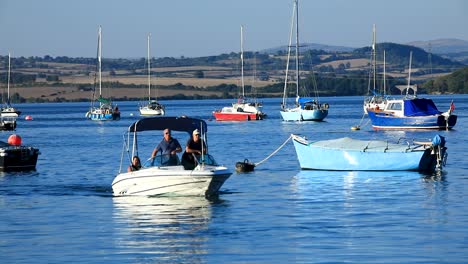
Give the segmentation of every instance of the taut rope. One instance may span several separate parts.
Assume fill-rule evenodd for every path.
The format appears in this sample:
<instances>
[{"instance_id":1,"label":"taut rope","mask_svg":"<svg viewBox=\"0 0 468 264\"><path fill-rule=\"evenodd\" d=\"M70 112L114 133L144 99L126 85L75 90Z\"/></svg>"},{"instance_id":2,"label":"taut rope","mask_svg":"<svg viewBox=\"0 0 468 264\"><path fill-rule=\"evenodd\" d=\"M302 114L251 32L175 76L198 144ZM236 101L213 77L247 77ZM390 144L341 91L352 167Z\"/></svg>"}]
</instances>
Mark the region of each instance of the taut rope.
<instances>
[{"instance_id":1,"label":"taut rope","mask_svg":"<svg viewBox=\"0 0 468 264\"><path fill-rule=\"evenodd\" d=\"M282 148L283 148L288 141L293 137L291 136L289 136L283 144L277 149L271 153L271 154L261 161L257 163L255 163L255 166L257 166L264 162L274 155L275 154Z\"/></svg>"}]
</instances>

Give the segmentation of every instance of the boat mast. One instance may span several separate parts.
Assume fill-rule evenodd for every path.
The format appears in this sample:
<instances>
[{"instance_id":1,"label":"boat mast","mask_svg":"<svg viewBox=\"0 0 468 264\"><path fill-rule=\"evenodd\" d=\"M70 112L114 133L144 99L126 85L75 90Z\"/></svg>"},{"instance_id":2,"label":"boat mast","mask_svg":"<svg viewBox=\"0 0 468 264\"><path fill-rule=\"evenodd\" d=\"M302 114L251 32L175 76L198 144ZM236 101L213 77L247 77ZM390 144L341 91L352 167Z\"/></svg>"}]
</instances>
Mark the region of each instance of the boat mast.
<instances>
[{"instance_id":1,"label":"boat mast","mask_svg":"<svg viewBox=\"0 0 468 264\"><path fill-rule=\"evenodd\" d=\"M148 34L147 39L147 51L148 69L148 100L150 103L151 99L151 76L150 59L150 38L151 34Z\"/></svg>"},{"instance_id":2,"label":"boat mast","mask_svg":"<svg viewBox=\"0 0 468 264\"><path fill-rule=\"evenodd\" d=\"M373 41L372 48L373 66L373 88L374 94L375 96L376 86L376 28L374 23L373 25Z\"/></svg>"},{"instance_id":3,"label":"boat mast","mask_svg":"<svg viewBox=\"0 0 468 264\"><path fill-rule=\"evenodd\" d=\"M293 13L292 11L291 21L291 25L289 37L288 50L287 62L285 74L285 82L284 86L283 95L282 108L286 108L287 88L288 80L289 68L290 56L291 52L292 40L293 31L294 27L295 9L296 2L294 2Z\"/></svg>"},{"instance_id":4,"label":"boat mast","mask_svg":"<svg viewBox=\"0 0 468 264\"><path fill-rule=\"evenodd\" d=\"M409 89L410 87L411 73L412 57L412 51L410 51L409 69L408 77L408 81L406 93L406 96L408 96Z\"/></svg>"},{"instance_id":5,"label":"boat mast","mask_svg":"<svg viewBox=\"0 0 468 264\"><path fill-rule=\"evenodd\" d=\"M298 0L295 0L296 19L296 43L295 47L296 55L295 59L296 71L296 97L300 96L299 95L299 34L298 25L299 21L298 6Z\"/></svg>"},{"instance_id":6,"label":"boat mast","mask_svg":"<svg viewBox=\"0 0 468 264\"><path fill-rule=\"evenodd\" d=\"M11 104L10 103L10 86L11 70L11 55L9 51L8 56L8 69L7 86L7 105Z\"/></svg>"},{"instance_id":7,"label":"boat mast","mask_svg":"<svg viewBox=\"0 0 468 264\"><path fill-rule=\"evenodd\" d=\"M383 54L383 62L384 60L383 69L383 94L385 97L386 93L386 53L384 49Z\"/></svg>"},{"instance_id":8,"label":"boat mast","mask_svg":"<svg viewBox=\"0 0 468 264\"><path fill-rule=\"evenodd\" d=\"M98 63L99 81L99 98L103 97L102 96L102 86L101 82L102 76L101 59L102 54L101 37L101 26L99 26L98 37ZM102 102L100 102L100 107L102 104Z\"/></svg>"},{"instance_id":9,"label":"boat mast","mask_svg":"<svg viewBox=\"0 0 468 264\"><path fill-rule=\"evenodd\" d=\"M244 99L244 66L243 49L243 27L241 24L240 30L241 28L240 35L240 42L241 50L240 54L241 62L241 79L242 95L242 99Z\"/></svg>"}]
</instances>

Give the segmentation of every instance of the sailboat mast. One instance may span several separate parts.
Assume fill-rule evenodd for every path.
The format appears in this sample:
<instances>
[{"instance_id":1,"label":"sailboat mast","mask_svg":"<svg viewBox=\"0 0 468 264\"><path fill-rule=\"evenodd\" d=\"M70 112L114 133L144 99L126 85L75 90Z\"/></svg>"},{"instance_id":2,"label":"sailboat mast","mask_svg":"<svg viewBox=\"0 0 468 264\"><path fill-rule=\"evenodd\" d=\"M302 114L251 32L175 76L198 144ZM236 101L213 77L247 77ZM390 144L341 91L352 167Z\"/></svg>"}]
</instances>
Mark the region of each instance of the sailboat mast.
<instances>
[{"instance_id":1,"label":"sailboat mast","mask_svg":"<svg viewBox=\"0 0 468 264\"><path fill-rule=\"evenodd\" d=\"M299 23L298 4L298 0L295 0L296 19L296 43L295 47L296 55L295 59L296 71L296 96L299 96L299 28L298 23Z\"/></svg>"},{"instance_id":2,"label":"sailboat mast","mask_svg":"<svg viewBox=\"0 0 468 264\"><path fill-rule=\"evenodd\" d=\"M386 93L386 53L384 49L383 56L383 62L384 60L383 69L383 94L385 97Z\"/></svg>"},{"instance_id":3,"label":"sailboat mast","mask_svg":"<svg viewBox=\"0 0 468 264\"><path fill-rule=\"evenodd\" d=\"M408 78L408 83L406 92L406 96L408 96L409 89L410 87L411 73L412 57L412 51L410 51L409 69Z\"/></svg>"},{"instance_id":4,"label":"sailboat mast","mask_svg":"<svg viewBox=\"0 0 468 264\"><path fill-rule=\"evenodd\" d=\"M376 28L374 23L373 25L373 41L372 48L373 66L373 89L375 95L376 85Z\"/></svg>"},{"instance_id":5,"label":"sailboat mast","mask_svg":"<svg viewBox=\"0 0 468 264\"><path fill-rule=\"evenodd\" d=\"M288 51L286 67L285 76L285 80L283 92L283 96L282 107L286 107L287 89L288 81L289 69L290 57L291 53L292 39L294 27L295 9L293 6L293 9L291 19L291 25L289 37L288 47ZM294 2L294 6L295 6L296 2Z\"/></svg>"},{"instance_id":6,"label":"sailboat mast","mask_svg":"<svg viewBox=\"0 0 468 264\"><path fill-rule=\"evenodd\" d=\"M99 96L101 99L102 95L102 86L101 82L102 76L101 59L102 53L101 36L102 32L101 30L101 26L99 26L98 39L98 63L99 81ZM100 101L100 105L102 104Z\"/></svg>"},{"instance_id":7,"label":"sailboat mast","mask_svg":"<svg viewBox=\"0 0 468 264\"><path fill-rule=\"evenodd\" d=\"M147 51L148 69L148 99L150 102L151 98L151 76L150 59L150 38L151 34L148 34L147 41Z\"/></svg>"},{"instance_id":8,"label":"sailboat mast","mask_svg":"<svg viewBox=\"0 0 468 264\"><path fill-rule=\"evenodd\" d=\"M242 95L242 99L244 99L244 65L243 48L243 27L241 24L240 30L241 28L240 36L241 54L240 52L241 64L241 79Z\"/></svg>"},{"instance_id":9,"label":"sailboat mast","mask_svg":"<svg viewBox=\"0 0 468 264\"><path fill-rule=\"evenodd\" d=\"M8 69L7 86L7 104L11 103L9 102L10 98L10 86L11 70L11 55L12 54L8 53Z\"/></svg>"}]
</instances>

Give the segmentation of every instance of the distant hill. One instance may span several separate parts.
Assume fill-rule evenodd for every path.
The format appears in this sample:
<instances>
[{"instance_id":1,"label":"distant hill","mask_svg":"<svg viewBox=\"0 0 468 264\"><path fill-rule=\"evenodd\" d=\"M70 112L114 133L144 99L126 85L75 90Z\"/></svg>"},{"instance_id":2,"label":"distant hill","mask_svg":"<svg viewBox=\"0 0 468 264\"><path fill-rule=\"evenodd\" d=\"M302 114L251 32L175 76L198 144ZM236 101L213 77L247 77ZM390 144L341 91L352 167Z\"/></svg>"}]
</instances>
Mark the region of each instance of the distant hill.
<instances>
[{"instance_id":1,"label":"distant hill","mask_svg":"<svg viewBox=\"0 0 468 264\"><path fill-rule=\"evenodd\" d=\"M301 50L322 50L328 52L350 52L354 50L355 48L343 46L338 46L321 44L313 43L301 43ZM281 46L279 47L271 48L260 51L261 53L275 54L279 51L284 51L288 49L288 47L286 46Z\"/></svg>"},{"instance_id":2,"label":"distant hill","mask_svg":"<svg viewBox=\"0 0 468 264\"><path fill-rule=\"evenodd\" d=\"M432 53L441 54L455 53L464 52L468 52L468 41L463 40L459 39L434 39L436 40L420 41L415 41L405 44L418 47L427 51L428 53L430 48Z\"/></svg>"},{"instance_id":3,"label":"distant hill","mask_svg":"<svg viewBox=\"0 0 468 264\"><path fill-rule=\"evenodd\" d=\"M465 67L445 76L437 78L438 79L428 81L423 84L423 88L428 92L433 93L447 93L464 94L468 94L468 82L465 81L468 79L468 67Z\"/></svg>"},{"instance_id":4,"label":"distant hill","mask_svg":"<svg viewBox=\"0 0 468 264\"><path fill-rule=\"evenodd\" d=\"M412 65L414 67L428 67L429 57L429 53L424 50L424 49L413 46L393 43L378 43L376 46L378 53L377 55L379 60L383 60L382 57L382 50L386 50L386 59L387 63L391 64L400 65L408 65L409 61L409 56L411 51L413 52ZM435 54L431 55L432 66L437 67L443 66L444 67L455 67L459 68L462 64L440 56ZM363 48L355 49L353 53L362 55L371 53L371 47L365 47Z\"/></svg>"}]
</instances>

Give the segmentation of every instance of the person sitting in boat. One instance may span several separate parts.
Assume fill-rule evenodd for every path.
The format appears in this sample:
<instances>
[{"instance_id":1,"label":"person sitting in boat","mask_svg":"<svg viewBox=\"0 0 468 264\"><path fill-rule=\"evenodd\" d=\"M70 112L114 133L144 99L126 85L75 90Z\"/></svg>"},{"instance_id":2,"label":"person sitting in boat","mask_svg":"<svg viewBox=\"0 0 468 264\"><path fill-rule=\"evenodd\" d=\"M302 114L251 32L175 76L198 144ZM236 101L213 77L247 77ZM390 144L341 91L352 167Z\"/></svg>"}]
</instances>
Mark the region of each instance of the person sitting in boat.
<instances>
[{"instance_id":1,"label":"person sitting in boat","mask_svg":"<svg viewBox=\"0 0 468 264\"><path fill-rule=\"evenodd\" d=\"M141 167L141 162L139 157L138 156L134 156L132 160L132 164L129 166L127 171L130 172L139 170Z\"/></svg>"},{"instance_id":2,"label":"person sitting in boat","mask_svg":"<svg viewBox=\"0 0 468 264\"><path fill-rule=\"evenodd\" d=\"M154 150L153 150L151 158L154 163L154 157L155 159L157 152L161 152L162 157L161 164L164 165L177 165L178 161L177 153L180 153L182 150L181 146L177 139L173 138L171 135L171 130L168 128L166 128L163 133L163 137L164 137Z\"/></svg>"},{"instance_id":3,"label":"person sitting in boat","mask_svg":"<svg viewBox=\"0 0 468 264\"><path fill-rule=\"evenodd\" d=\"M187 142L185 151L182 157L182 165L183 163L185 169L191 169L195 168L196 165L195 156L197 159L200 155L209 153L207 147L205 143L201 138L200 133L198 129L195 129L192 134L192 136Z\"/></svg>"}]
</instances>

